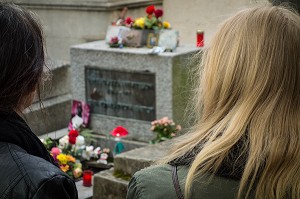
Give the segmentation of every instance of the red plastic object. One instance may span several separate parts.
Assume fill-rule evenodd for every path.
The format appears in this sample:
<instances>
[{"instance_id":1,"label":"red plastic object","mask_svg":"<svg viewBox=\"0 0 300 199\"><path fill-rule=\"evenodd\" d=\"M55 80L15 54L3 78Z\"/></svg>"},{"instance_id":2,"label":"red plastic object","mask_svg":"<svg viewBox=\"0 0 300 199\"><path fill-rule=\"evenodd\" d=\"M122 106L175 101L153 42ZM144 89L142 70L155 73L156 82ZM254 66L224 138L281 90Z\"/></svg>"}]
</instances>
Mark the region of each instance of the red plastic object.
<instances>
[{"instance_id":1,"label":"red plastic object","mask_svg":"<svg viewBox=\"0 0 300 199\"><path fill-rule=\"evenodd\" d=\"M128 131L123 127L121 126L119 126L114 129L113 130L110 134L115 137L124 137L128 135Z\"/></svg>"}]
</instances>

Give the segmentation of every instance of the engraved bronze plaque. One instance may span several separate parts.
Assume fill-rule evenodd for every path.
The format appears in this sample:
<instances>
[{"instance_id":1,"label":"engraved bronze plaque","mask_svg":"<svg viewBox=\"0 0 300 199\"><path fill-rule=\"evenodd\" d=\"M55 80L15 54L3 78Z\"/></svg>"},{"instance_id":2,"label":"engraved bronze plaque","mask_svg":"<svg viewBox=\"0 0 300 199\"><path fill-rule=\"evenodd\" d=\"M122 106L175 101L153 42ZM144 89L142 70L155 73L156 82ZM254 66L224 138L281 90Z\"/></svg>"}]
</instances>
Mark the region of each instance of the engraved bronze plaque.
<instances>
[{"instance_id":1,"label":"engraved bronze plaque","mask_svg":"<svg viewBox=\"0 0 300 199\"><path fill-rule=\"evenodd\" d=\"M155 74L148 72L141 72L131 71L133 72L102 69L89 67L85 67L86 94L86 100L91 106L91 111L92 113L118 117L149 121L153 121L156 115L155 106Z\"/></svg>"}]
</instances>

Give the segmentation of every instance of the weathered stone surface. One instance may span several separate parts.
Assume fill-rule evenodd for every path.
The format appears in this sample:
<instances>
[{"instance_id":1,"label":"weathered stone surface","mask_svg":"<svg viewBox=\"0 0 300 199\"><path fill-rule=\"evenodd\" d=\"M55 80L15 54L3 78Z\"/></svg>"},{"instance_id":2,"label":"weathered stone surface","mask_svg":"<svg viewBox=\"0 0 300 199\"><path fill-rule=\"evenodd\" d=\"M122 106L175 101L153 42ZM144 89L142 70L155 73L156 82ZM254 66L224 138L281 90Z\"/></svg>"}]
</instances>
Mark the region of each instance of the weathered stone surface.
<instances>
[{"instance_id":1,"label":"weathered stone surface","mask_svg":"<svg viewBox=\"0 0 300 199\"><path fill-rule=\"evenodd\" d=\"M43 101L44 108L45 109L41 110L39 102L34 103L31 107L31 108L26 110L25 113L25 117L28 124L36 135L40 135L52 132L58 129L60 129L65 128L68 124L70 119L71 101L71 95L68 94L56 97Z\"/></svg>"},{"instance_id":2,"label":"weathered stone surface","mask_svg":"<svg viewBox=\"0 0 300 199\"><path fill-rule=\"evenodd\" d=\"M158 55L149 54L150 50L146 48L129 48L117 49L109 48L105 41L99 41L73 46L71 50L72 92L73 98L81 100L86 100L85 68L88 67L121 71L138 71L143 72L147 71L155 74L155 104L156 118L161 118L166 116L173 119L176 123L183 124L183 111L185 107L189 90L187 76L190 66L189 58L195 53L199 51L197 47L183 46L178 47L175 52L162 53ZM91 126L96 128L103 133L108 134L114 127L121 125L128 129L130 132L128 139L148 142L153 135L149 130L151 126L150 122L146 121L124 118L108 116L97 114L92 114Z\"/></svg>"},{"instance_id":3,"label":"weathered stone surface","mask_svg":"<svg viewBox=\"0 0 300 199\"><path fill-rule=\"evenodd\" d=\"M58 66L60 67L50 65L49 68L51 72L49 79L51 79L49 81L45 81L40 91L41 97L42 101L43 100L55 97L62 95L69 94L71 93L71 84L70 69L70 65L66 65Z\"/></svg>"},{"instance_id":4,"label":"weathered stone surface","mask_svg":"<svg viewBox=\"0 0 300 199\"><path fill-rule=\"evenodd\" d=\"M122 199L126 198L127 188L129 182L113 176L113 168L109 170L103 171L98 173L94 175L94 179L93 184L94 184L93 189L93 199Z\"/></svg>"},{"instance_id":5,"label":"weathered stone surface","mask_svg":"<svg viewBox=\"0 0 300 199\"><path fill-rule=\"evenodd\" d=\"M152 145L146 146L148 147L139 148L126 152L120 154L114 157L114 169L117 170L123 171L124 173L132 175L136 172L144 168L149 166L165 156L170 148L172 143L171 139L170 141L166 141L158 144Z\"/></svg>"},{"instance_id":6,"label":"weathered stone surface","mask_svg":"<svg viewBox=\"0 0 300 199\"><path fill-rule=\"evenodd\" d=\"M78 193L78 199L92 199L93 193L93 183L92 186L89 187L83 186L83 181L81 180L79 181L78 181L74 184L76 184L76 186Z\"/></svg>"}]
</instances>

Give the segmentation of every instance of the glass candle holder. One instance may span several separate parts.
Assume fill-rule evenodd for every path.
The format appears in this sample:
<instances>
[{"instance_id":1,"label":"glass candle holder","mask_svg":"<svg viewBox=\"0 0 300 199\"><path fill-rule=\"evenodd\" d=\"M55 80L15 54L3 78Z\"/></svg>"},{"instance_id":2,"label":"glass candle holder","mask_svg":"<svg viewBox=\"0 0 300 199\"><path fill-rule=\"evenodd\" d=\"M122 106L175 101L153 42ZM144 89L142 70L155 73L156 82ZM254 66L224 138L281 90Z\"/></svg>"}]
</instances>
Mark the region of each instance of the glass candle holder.
<instances>
[{"instance_id":1,"label":"glass candle holder","mask_svg":"<svg viewBox=\"0 0 300 199\"><path fill-rule=\"evenodd\" d=\"M90 170L85 170L83 173L83 186L92 186L92 178L93 172Z\"/></svg>"},{"instance_id":2,"label":"glass candle holder","mask_svg":"<svg viewBox=\"0 0 300 199\"><path fill-rule=\"evenodd\" d=\"M200 30L198 30L197 33L197 41L196 46L199 47L203 47L204 45L204 31Z\"/></svg>"}]
</instances>

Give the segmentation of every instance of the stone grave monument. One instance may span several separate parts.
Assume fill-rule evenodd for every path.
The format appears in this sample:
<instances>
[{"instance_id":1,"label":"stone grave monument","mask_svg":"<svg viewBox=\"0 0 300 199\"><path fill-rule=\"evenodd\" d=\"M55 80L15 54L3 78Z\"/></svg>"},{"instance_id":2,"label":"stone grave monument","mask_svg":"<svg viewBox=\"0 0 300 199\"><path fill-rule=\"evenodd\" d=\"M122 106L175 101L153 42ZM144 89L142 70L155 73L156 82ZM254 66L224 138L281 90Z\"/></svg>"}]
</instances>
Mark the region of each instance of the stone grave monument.
<instances>
[{"instance_id":1,"label":"stone grave monument","mask_svg":"<svg viewBox=\"0 0 300 199\"><path fill-rule=\"evenodd\" d=\"M88 43L77 45L71 47L72 95L73 99L83 100L88 102L91 106L91 121L90 126L98 133L107 135L117 126L122 126L129 130L129 134L125 139L147 142L154 136L150 131L151 125L151 121L165 117L172 118L177 124L183 124L183 115L190 87L188 84L188 73L191 66L190 57L199 51L197 47L179 46L175 52L166 52L159 54L151 54L149 48L111 48L103 41L97 41Z\"/></svg>"}]
</instances>

